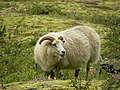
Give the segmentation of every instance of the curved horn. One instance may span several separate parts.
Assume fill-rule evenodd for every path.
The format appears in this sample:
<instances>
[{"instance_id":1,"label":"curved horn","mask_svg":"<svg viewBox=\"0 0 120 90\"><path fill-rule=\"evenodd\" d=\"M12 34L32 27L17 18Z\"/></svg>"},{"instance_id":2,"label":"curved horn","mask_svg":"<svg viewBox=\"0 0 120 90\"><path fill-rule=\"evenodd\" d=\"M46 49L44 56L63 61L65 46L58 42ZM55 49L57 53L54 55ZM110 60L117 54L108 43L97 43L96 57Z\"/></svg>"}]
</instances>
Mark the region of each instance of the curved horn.
<instances>
[{"instance_id":1,"label":"curved horn","mask_svg":"<svg viewBox=\"0 0 120 90\"><path fill-rule=\"evenodd\" d=\"M43 37L39 42L40 45L44 40L48 40L52 41L56 39L50 36L45 36L47 37Z\"/></svg>"}]
</instances>

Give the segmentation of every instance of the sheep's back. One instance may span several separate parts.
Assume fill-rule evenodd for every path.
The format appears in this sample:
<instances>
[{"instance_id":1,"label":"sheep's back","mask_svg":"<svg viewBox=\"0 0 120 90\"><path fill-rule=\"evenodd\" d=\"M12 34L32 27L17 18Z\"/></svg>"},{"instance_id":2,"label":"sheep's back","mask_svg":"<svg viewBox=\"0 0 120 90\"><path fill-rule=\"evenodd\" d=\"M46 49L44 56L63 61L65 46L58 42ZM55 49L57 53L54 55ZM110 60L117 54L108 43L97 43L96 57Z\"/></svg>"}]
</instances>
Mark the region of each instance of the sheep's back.
<instances>
[{"instance_id":1,"label":"sheep's back","mask_svg":"<svg viewBox=\"0 0 120 90\"><path fill-rule=\"evenodd\" d=\"M78 68L84 65L90 60L91 60L91 62L97 61L97 58L99 54L99 41L97 33L91 28L84 26L78 26L71 29L67 29L69 30L63 31L61 32L64 37L66 41L65 45L64 43L64 47L66 50L66 58L65 60L68 64L67 69L68 67L71 68Z\"/></svg>"},{"instance_id":2,"label":"sheep's back","mask_svg":"<svg viewBox=\"0 0 120 90\"><path fill-rule=\"evenodd\" d=\"M97 32L90 27L86 26L82 26L80 29L80 32L84 34L89 40L89 41L91 48L91 53L90 62L93 63L97 63L99 61L100 55L100 47L101 41L100 43L100 38Z\"/></svg>"}]
</instances>

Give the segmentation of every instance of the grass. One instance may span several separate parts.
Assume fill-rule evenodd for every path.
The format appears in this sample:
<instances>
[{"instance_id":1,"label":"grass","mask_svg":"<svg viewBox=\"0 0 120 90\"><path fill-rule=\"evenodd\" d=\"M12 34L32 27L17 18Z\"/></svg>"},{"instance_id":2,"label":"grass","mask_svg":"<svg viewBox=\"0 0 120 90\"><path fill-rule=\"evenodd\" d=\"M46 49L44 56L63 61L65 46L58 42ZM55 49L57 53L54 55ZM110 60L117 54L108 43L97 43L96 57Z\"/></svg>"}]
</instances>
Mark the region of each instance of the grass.
<instances>
[{"instance_id":1,"label":"grass","mask_svg":"<svg viewBox=\"0 0 120 90\"><path fill-rule=\"evenodd\" d=\"M52 81L48 81L38 82L33 83L29 82L15 82L7 84L6 85L6 90L25 90L31 88L37 88L37 90L75 90L75 87L73 87L71 81L69 80L56 80ZM104 81L103 80L99 81L98 80L94 80L89 88L89 90L96 90L96 88L100 90L102 90L100 86L101 86ZM82 81L82 86L86 85L85 84L85 81ZM94 84L95 83L97 84Z\"/></svg>"},{"instance_id":2,"label":"grass","mask_svg":"<svg viewBox=\"0 0 120 90\"><path fill-rule=\"evenodd\" d=\"M102 50L101 52L102 56L109 58L113 60L114 59L118 60L119 58L119 49L120 45L119 44L120 26L119 22L120 18L120 4L119 0L111 1L113 0L104 0L100 1L96 0L65 0L61 1L53 0L36 0L32 1L28 0L24 1L22 0L18 1L12 0L8 0L6 1L0 2L0 26L5 25L6 28L5 37L0 38L2 39L7 43L3 44L3 46L5 48L4 53L0 51L1 56L2 56L0 64L0 78L2 79L2 83L9 83L5 85L7 89L8 90L19 90L28 88L33 87L37 88L41 88L42 83L45 84L51 82L54 87L54 84L61 85L66 88L66 87L69 88L69 85L67 84L69 80L39 82L34 83L34 84L29 83L28 81L34 78L41 76L43 76L43 72L41 71L40 67L35 64L34 59L34 52L33 54L35 44L38 38L43 35L50 32L55 32L63 30L68 29L77 25L85 25L89 26L93 28L100 34L102 43ZM99 82L101 86L103 81L101 80L93 80L93 84L89 87L92 88L96 88L96 83L99 87ZM69 79L73 77L73 71L70 71L68 75L63 77L65 79ZM108 75L104 73L101 79L106 79L103 77ZM47 90L47 86L45 86L46 90ZM112 39L109 37L112 36ZM73 88L70 90L74 90ZM65 71L62 72L65 73ZM18 82L21 81L23 82Z\"/></svg>"}]
</instances>

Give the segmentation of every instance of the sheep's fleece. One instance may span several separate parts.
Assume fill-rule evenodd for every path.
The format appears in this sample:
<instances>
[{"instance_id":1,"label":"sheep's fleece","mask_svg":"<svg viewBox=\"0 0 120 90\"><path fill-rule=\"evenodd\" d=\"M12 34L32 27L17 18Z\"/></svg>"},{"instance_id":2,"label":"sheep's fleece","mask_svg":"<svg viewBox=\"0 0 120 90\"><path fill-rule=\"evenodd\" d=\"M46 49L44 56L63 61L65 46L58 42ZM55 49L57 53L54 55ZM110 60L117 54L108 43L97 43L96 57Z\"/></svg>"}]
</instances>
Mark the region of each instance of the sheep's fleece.
<instances>
[{"instance_id":1,"label":"sheep's fleece","mask_svg":"<svg viewBox=\"0 0 120 90\"><path fill-rule=\"evenodd\" d=\"M85 26L78 26L59 32L52 32L48 34L44 35L37 41L34 52L35 58L35 62L39 64L41 67L43 71L49 71L54 70L57 66L59 62L59 68L62 69L78 69L82 67L83 66L87 66L88 63L97 63L99 61L100 53L100 38L98 34L97 34L95 30L94 31L91 27ZM55 40L59 41L60 45L63 45L60 47L55 46L51 44L50 44L50 40L43 40L41 44L40 41L40 40L45 37L46 37L49 36L55 38ZM63 57L58 54L59 49L56 48L61 48L61 47L65 50L65 53L64 57ZM63 43L59 40L58 39L61 35L63 37L64 43ZM54 40L51 43L55 43Z\"/></svg>"}]
</instances>

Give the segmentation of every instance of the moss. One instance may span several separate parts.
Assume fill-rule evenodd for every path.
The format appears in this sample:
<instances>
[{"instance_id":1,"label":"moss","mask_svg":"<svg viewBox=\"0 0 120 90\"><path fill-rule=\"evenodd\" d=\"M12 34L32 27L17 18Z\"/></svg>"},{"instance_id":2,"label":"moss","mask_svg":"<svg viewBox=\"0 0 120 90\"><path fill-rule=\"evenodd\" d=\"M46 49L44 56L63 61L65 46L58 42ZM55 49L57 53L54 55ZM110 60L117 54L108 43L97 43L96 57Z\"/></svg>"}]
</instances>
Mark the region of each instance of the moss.
<instances>
[{"instance_id":1,"label":"moss","mask_svg":"<svg viewBox=\"0 0 120 90\"><path fill-rule=\"evenodd\" d=\"M0 2L0 24L2 24L6 26L6 33L5 31L6 36L4 38L3 36L6 46L4 52L0 51L4 55L0 55L2 58L1 62L5 62L4 63L0 63L1 67L2 67L0 71L0 78L4 79L4 83L15 81L12 83L8 84L7 88L10 88L7 90L13 90L17 89L18 90L35 87L38 88L42 88L42 84L46 83L47 84L51 83L56 85L69 86L66 81L59 81L43 82L39 82L32 84L25 82L22 84L17 83L16 81L27 80L40 76L43 76L43 72L41 71L40 67L35 65L33 52L34 50L34 46L38 38L43 35L50 32L55 32L67 29L77 25L85 25L93 27L100 34L102 42L102 55L105 57L110 55L114 57L118 57L115 59L119 59L119 55L115 54L120 52L116 52L115 46L116 47L120 48L119 47L119 40L116 39L117 38L119 39L119 29L120 29L118 21L119 21L120 4L119 0L112 1L112 0L93 1L87 0L64 0L60 2L61 1L54 0L35 0L34 2L29 0L24 1L22 0L11 0L7 0L10 2ZM33 13L30 14L26 11L34 8L39 10L40 9L35 7L35 6L42 1L42 5L41 3L39 7L44 7L43 11L42 12L46 11L50 13L46 14L41 14L43 13L37 14L37 15ZM73 75L73 71L70 71L69 74L64 74L65 79L70 79ZM112 38L114 37L114 39L113 39L109 39L112 34ZM115 51L116 53L114 54L109 53L112 52ZM99 82L99 81L94 81L94 83ZM93 87L96 85L92 83ZM112 45L113 49L110 49ZM84 78L84 74L83 77L81 78ZM48 88L47 86L44 87ZM47 8L50 7L50 9ZM28 7L33 7L31 8ZM101 84L102 80L100 83Z\"/></svg>"},{"instance_id":2,"label":"moss","mask_svg":"<svg viewBox=\"0 0 120 90\"><path fill-rule=\"evenodd\" d=\"M70 86L70 82L72 81L68 80L53 80L51 81L36 82L34 83L26 82L16 82L10 83L5 85L7 90L12 90L10 89L15 90L25 90L31 88L37 88L39 90L76 90L74 86L73 88L72 83ZM102 90L100 87L103 83L105 81L101 80L93 80L91 86L90 84L89 90L96 90L96 88L100 88L98 89ZM82 81L82 86L84 86L85 82L86 81Z\"/></svg>"}]
</instances>

